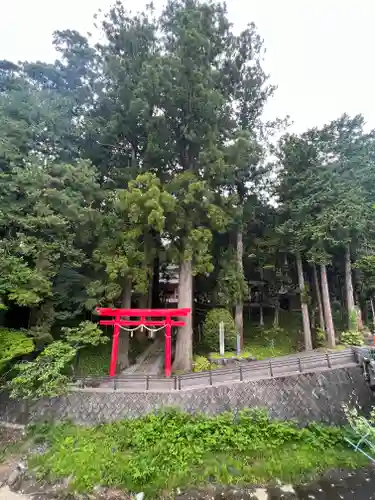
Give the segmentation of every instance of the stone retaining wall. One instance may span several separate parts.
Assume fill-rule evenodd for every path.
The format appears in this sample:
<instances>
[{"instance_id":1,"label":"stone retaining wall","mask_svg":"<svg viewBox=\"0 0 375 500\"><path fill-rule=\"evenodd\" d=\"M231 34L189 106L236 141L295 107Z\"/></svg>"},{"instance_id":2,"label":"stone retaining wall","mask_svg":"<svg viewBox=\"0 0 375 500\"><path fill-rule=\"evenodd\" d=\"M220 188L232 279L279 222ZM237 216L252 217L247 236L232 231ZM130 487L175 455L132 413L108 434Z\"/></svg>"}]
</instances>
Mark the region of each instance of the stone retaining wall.
<instances>
[{"instance_id":1,"label":"stone retaining wall","mask_svg":"<svg viewBox=\"0 0 375 500\"><path fill-rule=\"evenodd\" d=\"M63 420L68 419L81 424L94 424L127 418L133 418L153 412L166 407L175 407L188 412L203 412L211 415L226 411L236 411L247 408L266 408L272 417L280 419L295 419L303 425L313 420L340 425L344 420L342 405L356 402L367 411L373 402L372 394L364 380L359 367L351 367L331 370L318 373L310 373L264 380L233 383L219 386L198 388L184 391L133 393L100 389L77 390L66 395L27 404L9 400L3 395L0 399L0 420L21 424L43 420Z\"/></svg>"}]
</instances>

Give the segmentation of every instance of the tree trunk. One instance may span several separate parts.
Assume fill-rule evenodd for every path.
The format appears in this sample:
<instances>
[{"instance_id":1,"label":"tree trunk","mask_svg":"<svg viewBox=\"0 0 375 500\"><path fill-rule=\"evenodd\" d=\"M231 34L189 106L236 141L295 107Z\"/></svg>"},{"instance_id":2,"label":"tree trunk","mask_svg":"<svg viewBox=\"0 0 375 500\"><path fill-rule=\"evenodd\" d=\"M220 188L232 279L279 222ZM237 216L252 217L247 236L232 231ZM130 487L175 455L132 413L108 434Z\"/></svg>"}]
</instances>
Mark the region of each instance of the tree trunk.
<instances>
[{"instance_id":1,"label":"tree trunk","mask_svg":"<svg viewBox=\"0 0 375 500\"><path fill-rule=\"evenodd\" d=\"M316 321L315 308L312 308L311 315L310 324L312 332L313 331L315 330L316 326Z\"/></svg>"},{"instance_id":2,"label":"tree trunk","mask_svg":"<svg viewBox=\"0 0 375 500\"><path fill-rule=\"evenodd\" d=\"M262 327L264 326L264 320L263 307L261 303L260 305L260 313L259 326Z\"/></svg>"},{"instance_id":3,"label":"tree trunk","mask_svg":"<svg viewBox=\"0 0 375 500\"><path fill-rule=\"evenodd\" d=\"M118 347L118 355L117 368L121 371L129 367L129 333L122 328L120 331ZM123 284L121 299L121 308L131 308L132 280L126 277Z\"/></svg>"},{"instance_id":4,"label":"tree trunk","mask_svg":"<svg viewBox=\"0 0 375 500\"><path fill-rule=\"evenodd\" d=\"M370 300L372 315L373 328L375 332L375 311L373 298L370 299Z\"/></svg>"},{"instance_id":5,"label":"tree trunk","mask_svg":"<svg viewBox=\"0 0 375 500\"><path fill-rule=\"evenodd\" d=\"M315 290L317 300L319 316L319 325L321 330L325 331L324 313L322 301L321 291L320 287L318 274L317 269L315 263L313 263L313 271Z\"/></svg>"},{"instance_id":6,"label":"tree trunk","mask_svg":"<svg viewBox=\"0 0 375 500\"><path fill-rule=\"evenodd\" d=\"M157 247L157 253L154 259L153 265L152 282L151 288L152 290L152 308L160 308L160 264L159 251L160 239L159 241L160 236L155 234L155 239Z\"/></svg>"},{"instance_id":7,"label":"tree trunk","mask_svg":"<svg viewBox=\"0 0 375 500\"><path fill-rule=\"evenodd\" d=\"M358 330L357 315L355 305L353 288L352 271L351 264L350 247L348 243L345 252L345 286L346 298L348 317L348 330Z\"/></svg>"},{"instance_id":8,"label":"tree trunk","mask_svg":"<svg viewBox=\"0 0 375 500\"><path fill-rule=\"evenodd\" d=\"M243 321L243 298L241 297L238 301L235 307L235 325L237 331L240 336L241 342L241 348L243 348L243 330L244 326ZM242 227L239 227L237 231L236 253L237 261L237 269L241 275L241 279L243 279L243 238Z\"/></svg>"},{"instance_id":9,"label":"tree trunk","mask_svg":"<svg viewBox=\"0 0 375 500\"><path fill-rule=\"evenodd\" d=\"M330 299L328 282L327 277L326 265L322 264L321 266L321 277L322 291L325 320L326 329L328 342L328 346L331 348L335 347L336 343L335 338L335 333L332 315L331 304Z\"/></svg>"},{"instance_id":10,"label":"tree trunk","mask_svg":"<svg viewBox=\"0 0 375 500\"><path fill-rule=\"evenodd\" d=\"M147 303L146 307L150 309L151 307L152 309L153 291L153 277L151 277L150 283L147 295Z\"/></svg>"},{"instance_id":11,"label":"tree trunk","mask_svg":"<svg viewBox=\"0 0 375 500\"><path fill-rule=\"evenodd\" d=\"M143 329L140 328L136 330L135 335L136 338L138 342L145 342L147 339L147 331L144 327ZM148 307L148 302L149 296L148 292L143 294L142 294L139 299L139 308L143 309L147 309Z\"/></svg>"},{"instance_id":12,"label":"tree trunk","mask_svg":"<svg viewBox=\"0 0 375 500\"><path fill-rule=\"evenodd\" d=\"M274 314L273 326L274 328L278 328L279 324L279 317L280 305L279 300L277 300L275 305Z\"/></svg>"},{"instance_id":13,"label":"tree trunk","mask_svg":"<svg viewBox=\"0 0 375 500\"><path fill-rule=\"evenodd\" d=\"M259 326L262 327L264 326L264 322L263 305L262 307L263 299L263 267L261 267L260 270L260 276L262 285L260 286L262 287L261 290L260 297L259 295L260 302L259 307L260 305L260 315Z\"/></svg>"},{"instance_id":14,"label":"tree trunk","mask_svg":"<svg viewBox=\"0 0 375 500\"><path fill-rule=\"evenodd\" d=\"M190 308L191 311L187 317L183 318L185 322L185 326L178 329L176 345L175 357L173 365L173 369L186 371L191 370L192 365L193 351L192 347L193 341L192 321L193 297L193 289L192 260L186 260L180 265L179 282L179 292L178 308Z\"/></svg>"},{"instance_id":15,"label":"tree trunk","mask_svg":"<svg viewBox=\"0 0 375 500\"><path fill-rule=\"evenodd\" d=\"M301 307L303 323L304 338L305 350L312 350L312 340L309 315L308 306L304 298L305 290L305 282L303 272L302 260L300 252L296 252L296 256L298 275L300 293Z\"/></svg>"}]
</instances>

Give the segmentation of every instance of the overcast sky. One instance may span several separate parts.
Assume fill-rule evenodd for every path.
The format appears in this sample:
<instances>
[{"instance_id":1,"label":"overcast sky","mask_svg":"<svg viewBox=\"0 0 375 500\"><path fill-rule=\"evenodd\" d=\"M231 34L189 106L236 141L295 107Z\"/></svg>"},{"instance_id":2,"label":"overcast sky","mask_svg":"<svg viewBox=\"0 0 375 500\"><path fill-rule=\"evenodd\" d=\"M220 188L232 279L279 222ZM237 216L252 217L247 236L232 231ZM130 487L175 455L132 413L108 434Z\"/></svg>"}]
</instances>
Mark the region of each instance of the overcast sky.
<instances>
[{"instance_id":1,"label":"overcast sky","mask_svg":"<svg viewBox=\"0 0 375 500\"><path fill-rule=\"evenodd\" d=\"M351 114L363 113L370 127L375 127L375 100L373 96L375 87L374 51L375 41L374 19L375 15L375 0L227 0L230 19L238 30L251 20L256 23L267 47L265 66L278 88L276 95L267 107L267 116L272 118L289 114L295 123L293 128L297 131L302 131L310 126L319 125L337 117L344 112ZM21 60L54 60L55 56L51 43L52 32L57 29L76 29L84 33L92 30L93 15L100 8L107 10L111 4L112 0L0 0L1 25L0 30L0 59ZM132 2L125 0L125 5L141 7L146 4L146 0ZM163 0L153 0L157 8L163 4Z\"/></svg>"}]
</instances>

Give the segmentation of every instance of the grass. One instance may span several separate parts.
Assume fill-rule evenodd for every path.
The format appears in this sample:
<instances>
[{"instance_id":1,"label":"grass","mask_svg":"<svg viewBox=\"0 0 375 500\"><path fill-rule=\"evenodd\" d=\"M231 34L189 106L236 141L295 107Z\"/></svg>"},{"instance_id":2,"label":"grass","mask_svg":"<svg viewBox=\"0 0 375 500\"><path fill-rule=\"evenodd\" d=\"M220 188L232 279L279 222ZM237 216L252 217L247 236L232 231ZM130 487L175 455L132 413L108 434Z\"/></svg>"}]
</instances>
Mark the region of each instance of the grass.
<instances>
[{"instance_id":1,"label":"grass","mask_svg":"<svg viewBox=\"0 0 375 500\"><path fill-rule=\"evenodd\" d=\"M267 485L277 479L284 483L298 484L304 481L311 481L328 470L339 467L354 469L369 463L363 457L355 456L353 451L345 449L329 449L323 453L318 449L313 449L309 446L301 446L299 450L287 445L277 450L265 450L254 454L250 456L246 455L219 454L219 456L205 457L204 469L198 468L192 471L190 479L185 485L207 483L208 481L226 485L244 485L248 484L259 485Z\"/></svg>"},{"instance_id":2,"label":"grass","mask_svg":"<svg viewBox=\"0 0 375 500\"><path fill-rule=\"evenodd\" d=\"M172 411L139 419L119 422L88 428L66 424L33 428L32 433L37 441L47 441L50 446L44 455L32 456L29 460L30 466L40 479L57 480L69 476L73 476L72 489L81 492L89 492L97 484L133 491L144 491L149 499L172 493L175 489L214 483L237 485L248 484L266 484L275 479L295 483L312 478L328 469L341 467L354 468L365 465L367 461L362 455L351 450L343 439L348 430L315 424L303 429L292 423L271 421L263 412L242 412L235 416L229 413L213 417L185 414Z\"/></svg>"},{"instance_id":3,"label":"grass","mask_svg":"<svg viewBox=\"0 0 375 500\"><path fill-rule=\"evenodd\" d=\"M233 352L226 352L222 355L219 354L221 353L211 353L210 352L209 357L213 359L219 359L223 358L230 359L234 357L239 358L246 359L250 357L252 357L252 353L247 351L242 351L238 356L237 353Z\"/></svg>"},{"instance_id":4,"label":"grass","mask_svg":"<svg viewBox=\"0 0 375 500\"><path fill-rule=\"evenodd\" d=\"M297 352L293 346L286 342L279 342L277 341L273 344L266 345L262 345L261 341L253 341L251 342L247 342L245 348L250 352L252 356L258 360L275 357L288 355Z\"/></svg>"},{"instance_id":5,"label":"grass","mask_svg":"<svg viewBox=\"0 0 375 500\"><path fill-rule=\"evenodd\" d=\"M301 336L300 314L296 314L288 312L280 311L280 326L276 328L273 327L271 318L266 318L266 322L264 327L259 327L259 325L255 325L248 321L245 322L245 330L244 335L245 351L251 353L251 355L257 359L262 359L287 355L297 352Z\"/></svg>"},{"instance_id":6,"label":"grass","mask_svg":"<svg viewBox=\"0 0 375 500\"><path fill-rule=\"evenodd\" d=\"M95 347L86 348L79 353L78 363L76 369L76 374L79 376L103 376L108 375L110 362L111 352L111 342Z\"/></svg>"},{"instance_id":7,"label":"grass","mask_svg":"<svg viewBox=\"0 0 375 500\"><path fill-rule=\"evenodd\" d=\"M253 357L258 360L269 358L285 356L291 354L297 353L303 345L303 341L301 319L301 314L299 313L280 311L280 327L274 328L272 324L272 318L266 317L264 326L260 327L258 323L250 322L245 316L244 333L244 348L240 356L245 359L249 357ZM235 352L225 352L223 357L217 352L208 352L204 345L197 345L195 351L199 355L214 359L223 358L229 359L237 356ZM316 350L323 352L339 351L345 349L345 345L338 345L333 349L329 349L325 347L321 347Z\"/></svg>"},{"instance_id":8,"label":"grass","mask_svg":"<svg viewBox=\"0 0 375 500\"><path fill-rule=\"evenodd\" d=\"M280 328L274 328L272 324L272 318L265 318L265 324L263 328L244 317L244 348L241 357L253 357L257 359L262 359L292 354L298 351L299 343L302 339L300 319L300 314L290 313L291 312L280 311ZM217 353L209 353L205 350L205 346L198 345L196 350L198 354L211 357L216 359L222 357ZM228 352L223 356L229 358L237 354Z\"/></svg>"},{"instance_id":9,"label":"grass","mask_svg":"<svg viewBox=\"0 0 375 500\"><path fill-rule=\"evenodd\" d=\"M292 330L287 330L283 328L270 328L251 325L246 325L244 337L244 349L241 354L242 359L243 358L253 357L258 360L286 355L295 353L298 349L298 336L296 332ZM237 355L233 352L226 352L224 355L225 358L230 358ZM219 353L211 353L209 356L216 359L222 357Z\"/></svg>"}]
</instances>

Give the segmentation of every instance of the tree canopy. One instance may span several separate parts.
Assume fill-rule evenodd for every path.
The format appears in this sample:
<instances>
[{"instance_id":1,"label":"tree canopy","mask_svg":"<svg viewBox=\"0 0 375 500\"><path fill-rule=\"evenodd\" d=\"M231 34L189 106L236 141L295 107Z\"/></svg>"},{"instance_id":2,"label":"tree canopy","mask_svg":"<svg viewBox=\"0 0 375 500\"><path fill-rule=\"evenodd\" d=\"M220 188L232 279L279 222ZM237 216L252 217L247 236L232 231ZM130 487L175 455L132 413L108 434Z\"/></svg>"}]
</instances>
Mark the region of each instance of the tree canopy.
<instances>
[{"instance_id":1,"label":"tree canopy","mask_svg":"<svg viewBox=\"0 0 375 500\"><path fill-rule=\"evenodd\" d=\"M95 45L90 38L70 29L54 33L52 42L59 56L55 63L0 61L0 300L5 327L26 328L30 337L63 343L50 348L34 367L36 377L43 372L44 362L57 352L69 363L74 353L61 339L61 328L89 319L97 305L126 306L158 306L161 301L159 273L173 265L179 269L179 306L192 308L193 313L177 336L174 369L189 370L192 362L196 303L227 308L234 317L237 332L244 337L244 307L255 310L262 325L264 308L271 310L276 328L283 297L300 304L305 349L314 347L315 309L319 309L320 326L332 348L343 325L335 323L334 304L339 303L350 329L362 328L361 314L367 317L369 304L373 307L374 281L375 131L367 129L364 117L343 115L322 126L295 135L285 130L276 145L272 136L286 125L285 117L276 117L272 124L264 119L263 108L276 89L263 67L265 45L255 25L250 23L240 34L234 32L224 4L215 0L168 0L159 16L150 5L142 12L128 12L120 0L108 12L95 18L101 41ZM129 339L122 337L120 365L127 367ZM7 318L12 310L23 311L18 325ZM22 386L22 367L18 380Z\"/></svg>"}]
</instances>

